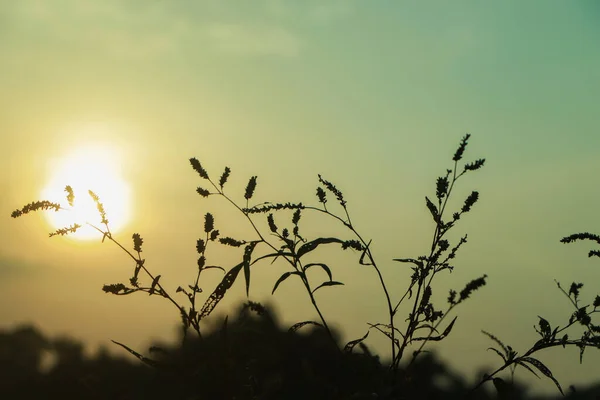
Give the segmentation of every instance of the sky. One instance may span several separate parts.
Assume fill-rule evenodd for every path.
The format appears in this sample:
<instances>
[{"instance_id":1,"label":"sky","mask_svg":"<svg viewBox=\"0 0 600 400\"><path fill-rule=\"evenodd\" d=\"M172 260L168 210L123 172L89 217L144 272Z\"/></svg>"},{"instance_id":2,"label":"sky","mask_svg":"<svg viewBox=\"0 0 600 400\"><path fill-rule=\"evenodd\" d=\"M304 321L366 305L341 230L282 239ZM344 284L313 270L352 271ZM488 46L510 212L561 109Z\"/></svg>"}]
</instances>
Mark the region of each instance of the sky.
<instances>
[{"instance_id":1,"label":"sky","mask_svg":"<svg viewBox=\"0 0 600 400\"><path fill-rule=\"evenodd\" d=\"M600 88L600 3L593 1L482 1L284 0L186 1L0 0L0 234L0 329L31 321L49 333L73 335L95 345L114 339L142 349L153 339L174 340L179 317L166 302L144 296L109 296L100 290L103 284L127 280L133 265L117 247L99 241L46 236L53 228L42 214L10 219L11 211L41 197L49 187L59 193L67 183L60 178L80 179L92 189L100 187L107 170L114 179L101 189L126 206L119 216L123 226L114 235L126 245L135 231L143 236L146 262L173 289L192 280L196 263L195 242L202 233L204 212L212 211L222 233L249 235L243 219L222 201L201 198L194 190L202 183L187 161L196 156L214 177L227 165L233 170L227 190L241 202L248 177L258 175L255 202L313 201L319 173L343 190L353 221L362 235L373 240L373 248L396 297L402 294L410 273L391 259L425 254L434 228L423 197L435 195L435 179L451 166L452 153L465 133L472 133L465 159L486 158L486 167L461 179L453 205L458 208L470 190L479 190L481 200L455 230L453 240L468 232L469 241L459 253L454 273L440 276L436 293L441 305L451 288L460 289L467 281L487 273L489 283L458 309L455 329L439 348L442 357L467 374L498 364L481 329L494 333L518 351L525 351L538 339L533 327L541 314L553 325L563 323L573 310L554 282L585 282L582 296L590 302L599 292L600 264L586 256L591 244L562 245L558 240L574 232L600 232L598 171L600 167L600 115L597 111ZM334 276L346 284L321 295L324 313L348 340L363 336L369 322L385 321L385 302L373 271L358 265L356 255L331 253ZM272 302L286 324L316 317L305 293L289 281L285 290L270 296L272 285L286 267L263 264L254 271L251 299ZM577 348L539 354L563 386L594 381L600 356L590 348L580 366ZM346 234L333 224L306 218L317 235ZM245 298L243 284L238 281L218 312ZM386 355L386 339L370 335L369 344ZM533 381L533 389L544 392L555 390L550 380ZM214 254L233 265L236 256L219 250ZM216 271L206 278L207 289L221 280ZM95 169L87 169L65 159L93 162ZM105 149L90 157L84 149Z\"/></svg>"}]
</instances>

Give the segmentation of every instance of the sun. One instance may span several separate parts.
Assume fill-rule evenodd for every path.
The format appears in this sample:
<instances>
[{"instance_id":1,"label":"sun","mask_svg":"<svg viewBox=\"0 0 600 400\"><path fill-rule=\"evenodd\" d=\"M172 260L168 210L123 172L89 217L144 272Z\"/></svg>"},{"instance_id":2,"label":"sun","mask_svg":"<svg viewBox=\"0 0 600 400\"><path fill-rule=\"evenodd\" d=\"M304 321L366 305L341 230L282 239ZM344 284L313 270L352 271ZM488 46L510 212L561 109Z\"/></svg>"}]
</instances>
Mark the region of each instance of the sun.
<instances>
[{"instance_id":1,"label":"sun","mask_svg":"<svg viewBox=\"0 0 600 400\"><path fill-rule=\"evenodd\" d=\"M41 194L43 199L59 203L66 208L57 212L50 211L46 213L47 219L53 230L68 227L76 223L83 226L74 233L70 233L68 237L81 240L88 240L101 238L102 234L89 225L91 224L105 230L100 214L94 201L90 195L89 190L95 193L104 206L109 227L112 233L116 233L126 225L130 217L130 188L121 175L121 164L116 150L106 145L98 144L89 144L75 149L65 156L55 160L49 165L50 173L50 178ZM65 189L67 185L73 189L75 197L73 207L68 206Z\"/></svg>"}]
</instances>

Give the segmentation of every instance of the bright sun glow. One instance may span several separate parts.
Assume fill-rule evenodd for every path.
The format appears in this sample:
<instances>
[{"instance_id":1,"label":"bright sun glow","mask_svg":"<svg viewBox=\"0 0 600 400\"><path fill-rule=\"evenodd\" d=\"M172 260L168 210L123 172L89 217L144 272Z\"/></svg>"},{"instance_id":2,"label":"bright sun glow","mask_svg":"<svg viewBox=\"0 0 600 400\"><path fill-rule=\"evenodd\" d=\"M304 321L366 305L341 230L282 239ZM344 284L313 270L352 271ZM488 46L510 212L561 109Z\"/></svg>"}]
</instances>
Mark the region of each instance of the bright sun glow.
<instances>
[{"instance_id":1,"label":"bright sun glow","mask_svg":"<svg viewBox=\"0 0 600 400\"><path fill-rule=\"evenodd\" d=\"M50 211L45 213L53 230L70 226L75 222L83 226L76 232L69 234L69 237L83 240L98 239L102 237L99 232L85 223L90 223L104 230L107 228L101 223L101 218L95 203L87 191L91 190L97 194L104 207L111 232L115 233L127 223L130 216L130 192L129 187L120 175L120 165L117 152L109 147L101 145L88 145L90 146L77 148L73 152L58 160L50 166L51 170L50 180L41 193L42 198L59 203L67 209L56 212ZM75 195L74 207L69 207L66 197L65 188L68 184L72 187Z\"/></svg>"}]
</instances>

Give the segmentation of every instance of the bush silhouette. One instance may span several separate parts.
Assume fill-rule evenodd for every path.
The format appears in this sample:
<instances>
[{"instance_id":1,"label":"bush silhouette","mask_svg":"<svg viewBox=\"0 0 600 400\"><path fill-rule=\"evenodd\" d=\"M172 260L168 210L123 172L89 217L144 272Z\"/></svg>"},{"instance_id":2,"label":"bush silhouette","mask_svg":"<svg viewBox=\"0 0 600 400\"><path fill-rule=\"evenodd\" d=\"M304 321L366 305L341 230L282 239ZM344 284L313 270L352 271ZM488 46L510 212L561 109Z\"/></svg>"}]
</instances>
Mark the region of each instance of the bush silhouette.
<instances>
[{"instance_id":1,"label":"bush silhouette","mask_svg":"<svg viewBox=\"0 0 600 400\"><path fill-rule=\"evenodd\" d=\"M47 339L31 327L26 327L2 334L3 348L10 349L14 360L3 360L2 377L12 371L11 379L3 380L0 392L5 398L116 399L218 399L225 398L248 399L369 399L388 385L386 367L365 348L365 353L344 353L335 351L327 334L319 329L289 332L267 308L260 306L260 314L252 310L256 304L246 303L239 308L237 315L224 319L222 324L207 332L201 341L198 337L189 337L179 345L173 346L158 343L151 347L157 368L113 357L102 351L92 357L86 357L79 342L69 338ZM432 353L428 353L415 362L412 382L402 388L405 395L414 395L420 398L443 399L462 398L466 389L463 380L448 369ZM37 356L37 362L24 369L14 368L22 359L23 350ZM54 363L43 372L41 367L42 350L54 357ZM442 379L448 383L445 388L436 382ZM489 398L481 395L476 398Z\"/></svg>"},{"instance_id":2,"label":"bush silhouette","mask_svg":"<svg viewBox=\"0 0 600 400\"><path fill-rule=\"evenodd\" d=\"M1 333L3 361L0 368L0 375L5 378L0 385L1 398L37 399L41 398L72 399L247 399L362 399L385 398L410 399L464 399L469 388L464 378L454 372L430 352L419 357L412 366L411 379L403 381L402 387L391 388L387 368L365 347L362 352L343 353L332 350L330 339L323 330L313 329L306 332L289 332L270 311L270 307L260 307L260 314L256 312L257 304L249 302L240 306L236 315L221 319L222 323L207 331L202 340L192 335L178 345L154 344L150 351L157 365L153 368L130 359L116 358L101 350L93 356L84 356L81 343L69 338L48 339L32 327L20 327L10 332ZM537 399L526 395L525 387L518 382L507 386L499 396L480 390L471 397L477 399ZM599 386L571 393L567 399L594 399L593 394L599 394ZM24 352L35 356L28 360L38 360L26 368L18 369ZM42 351L54 358L54 363L42 371L41 367ZM402 393L398 395L392 393L393 389Z\"/></svg>"},{"instance_id":3,"label":"bush silhouette","mask_svg":"<svg viewBox=\"0 0 600 400\"><path fill-rule=\"evenodd\" d=\"M446 304L433 304L433 293L438 291L440 274L451 272L458 252L467 241L467 234L451 244L447 234L458 226L479 200L479 192L474 190L451 212L451 199L458 180L484 166L485 158L464 163L463 159L470 137L467 133L452 156L452 166L435 181L435 194L424 201L434 223L431 245L424 254L413 258L396 258L392 261L408 265L411 272L402 288L394 287L383 279L383 265L372 251L371 242L352 222L347 199L333 183L319 175L315 205L290 202L251 203L258 184L257 176L250 177L239 202L224 190L232 171L226 166L217 181L212 178L198 159L190 158L190 164L203 183L196 190L201 197L219 196L246 220L253 232L254 237L234 238L221 233L211 212L205 214L203 232L196 245L198 256L197 274L192 283L169 290L160 282L161 275L151 272L143 256L143 237L135 232L131 251L114 239L110 229L107 213L99 197L90 189L89 194L97 206L100 224L77 220L71 225L52 232L50 236L66 235L76 231L85 223L96 229L102 237L120 247L134 261L130 282L104 285L103 290L114 295L128 295L138 292L159 296L172 304L181 318L182 334L181 348L168 350L156 347L146 356L121 343L114 342L157 371L156 380L170 383L171 395L182 398L198 393L207 398L367 398L450 398L454 392L439 392L431 378L446 371L424 349L430 341L442 341L450 335L456 322L455 309L487 283L485 274L471 280L460 290L449 289ZM520 385L508 383L498 375L504 371L514 372L517 367L552 381L562 395L563 389L548 367L532 355L551 347L578 347L581 358L587 346L600 347L600 327L592 322L593 314L600 312L600 295L590 305L584 305L580 297L581 283L573 283L568 292L557 282L558 287L573 305L574 310L563 325L553 327L540 316L536 330L541 338L520 354L494 334L484 331L493 345L490 349L503 360L495 371L485 373L474 387L466 389L459 379L450 379L451 386L464 397L487 398L481 387L490 381L501 397L517 398ZM336 290L344 283L334 279L334 271L319 250L333 246L356 253L357 263L372 270L386 301L388 320L370 325L362 337L342 345L319 306L317 291ZM248 294L254 264L274 263L285 268L272 287L273 294L283 282L293 281L303 287L315 313L316 319L296 323L283 335L272 316L262 305L249 302L236 321L225 324L219 334L205 330L206 321L235 282L242 276ZM331 236L305 237L301 221L306 212L335 221L347 232L344 237ZM368 352L365 342L371 332L384 335L389 341L389 363L382 364ZM214 246L228 246L239 255L239 262L230 268L212 260L211 250ZM15 218L36 210L63 210L62 204L41 200L29 204L11 213ZM210 269L223 271L224 279L206 296L201 284L203 273ZM61 355L71 366L80 361L77 348L64 344ZM562 241L591 240L600 244L600 237L586 233L568 236ZM66 200L71 208L76 201L73 189L66 185ZM574 325L584 326L584 334L575 338L570 336ZM248 308L263 315L249 324ZM315 282L314 270L325 272L328 279ZM408 304L408 316L398 313L401 304ZM599 256L600 252L592 249L589 256ZM251 326L253 330L245 331L244 324Z\"/></svg>"}]
</instances>

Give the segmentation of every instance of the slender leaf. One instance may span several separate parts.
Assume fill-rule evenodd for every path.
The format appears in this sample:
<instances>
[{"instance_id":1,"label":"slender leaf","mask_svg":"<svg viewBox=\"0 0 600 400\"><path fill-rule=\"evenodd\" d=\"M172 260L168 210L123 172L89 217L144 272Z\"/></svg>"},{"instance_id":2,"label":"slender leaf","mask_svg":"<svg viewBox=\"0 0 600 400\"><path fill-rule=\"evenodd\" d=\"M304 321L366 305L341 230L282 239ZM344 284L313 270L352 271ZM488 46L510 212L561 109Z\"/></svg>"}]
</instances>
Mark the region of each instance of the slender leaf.
<instances>
[{"instance_id":1,"label":"slender leaf","mask_svg":"<svg viewBox=\"0 0 600 400\"><path fill-rule=\"evenodd\" d=\"M369 262L368 263L364 262L364 259L368 252L369 247L372 241L371 239L367 244L366 246L363 250L361 256L359 260L359 264L364 265L368 265L366 266L372 265L372 260Z\"/></svg>"},{"instance_id":2,"label":"slender leaf","mask_svg":"<svg viewBox=\"0 0 600 400\"><path fill-rule=\"evenodd\" d=\"M501 357L506 364L506 362L507 360L505 355L503 355L500 351L495 348L491 347L490 347L486 350L491 350L493 351Z\"/></svg>"},{"instance_id":3,"label":"slender leaf","mask_svg":"<svg viewBox=\"0 0 600 400\"><path fill-rule=\"evenodd\" d=\"M323 325L317 322L313 321L302 321L304 322L299 322L291 326L288 331L290 332L294 332L303 327L306 325L313 325L321 327L323 327Z\"/></svg>"},{"instance_id":4,"label":"slender leaf","mask_svg":"<svg viewBox=\"0 0 600 400\"><path fill-rule=\"evenodd\" d=\"M318 238L304 244L298 249L297 254L298 259L309 252L313 251L317 247L322 244L337 243L343 244L345 242L337 238Z\"/></svg>"},{"instance_id":5,"label":"slender leaf","mask_svg":"<svg viewBox=\"0 0 600 400\"><path fill-rule=\"evenodd\" d=\"M306 265L305 265L304 269L305 273L307 269L313 266L320 266L326 272L328 276L330 281L332 280L332 274L330 269L326 264L322 263L310 263Z\"/></svg>"},{"instance_id":6,"label":"slender leaf","mask_svg":"<svg viewBox=\"0 0 600 400\"><path fill-rule=\"evenodd\" d=\"M529 371L533 374L539 379L541 379L540 377L533 369L523 362L519 361L515 361L516 363L517 364L523 367Z\"/></svg>"},{"instance_id":7,"label":"slender leaf","mask_svg":"<svg viewBox=\"0 0 600 400\"><path fill-rule=\"evenodd\" d=\"M441 336L445 337L448 336L452 329L457 318L458 317L454 317L454 318L451 322L446 328L442 334Z\"/></svg>"},{"instance_id":8,"label":"slender leaf","mask_svg":"<svg viewBox=\"0 0 600 400\"><path fill-rule=\"evenodd\" d=\"M250 266L252 265L251 260L252 253L254 249L259 242L258 241L254 241L246 246L244 253L243 260L243 264L245 279L247 296L249 296L250 276Z\"/></svg>"},{"instance_id":9,"label":"slender leaf","mask_svg":"<svg viewBox=\"0 0 600 400\"><path fill-rule=\"evenodd\" d=\"M161 275L158 275L153 279L149 293L149 295L155 294L154 293L156 289L157 284L158 286L158 282L161 277Z\"/></svg>"},{"instance_id":10,"label":"slender leaf","mask_svg":"<svg viewBox=\"0 0 600 400\"><path fill-rule=\"evenodd\" d=\"M203 268L204 270L213 269L218 269L224 272L225 272L225 269L223 267L214 265L209 265L211 266L207 266Z\"/></svg>"},{"instance_id":11,"label":"slender leaf","mask_svg":"<svg viewBox=\"0 0 600 400\"><path fill-rule=\"evenodd\" d=\"M391 333L391 329L392 329L397 333L398 333L400 337L404 338L404 335L396 328L390 328L390 326L388 325L377 323L379 324L374 324L368 323L369 327L377 330L386 336L391 340L393 339L394 345L398 348L400 348L400 342L397 337L393 337ZM381 328L382 326L388 329L390 329L390 331L387 331Z\"/></svg>"},{"instance_id":12,"label":"slender leaf","mask_svg":"<svg viewBox=\"0 0 600 400\"><path fill-rule=\"evenodd\" d=\"M564 395L563 391L559 383L554 377L551 371L540 361L534 358L530 357L521 357L521 361L526 362L534 366L547 377L551 379L555 384L560 392L560 393Z\"/></svg>"},{"instance_id":13,"label":"slender leaf","mask_svg":"<svg viewBox=\"0 0 600 400\"><path fill-rule=\"evenodd\" d=\"M110 340L114 343L120 346L136 357L141 361L146 364L152 367L156 367L158 366L157 362L144 356L125 345L116 341L112 340Z\"/></svg>"},{"instance_id":14,"label":"slender leaf","mask_svg":"<svg viewBox=\"0 0 600 400\"><path fill-rule=\"evenodd\" d=\"M281 275L279 279L276 282L273 288L272 293L273 294L281 283L290 276L293 275L301 275L301 273L297 271L288 271Z\"/></svg>"},{"instance_id":15,"label":"slender leaf","mask_svg":"<svg viewBox=\"0 0 600 400\"><path fill-rule=\"evenodd\" d=\"M506 356L507 357L508 357L510 353L509 349L502 341L492 334L486 331L483 331L482 329L482 333L483 333L498 344L503 350Z\"/></svg>"},{"instance_id":16,"label":"slender leaf","mask_svg":"<svg viewBox=\"0 0 600 400\"><path fill-rule=\"evenodd\" d=\"M456 316L452 321L446 328L442 334L437 336L421 337L414 338L411 340L416 341L440 341L446 337L450 332L457 318ZM424 327L430 327L428 326L421 326ZM435 330L432 326L433 330Z\"/></svg>"},{"instance_id":17,"label":"slender leaf","mask_svg":"<svg viewBox=\"0 0 600 400\"><path fill-rule=\"evenodd\" d=\"M404 258L400 259L393 259L393 261L395 261L403 263L411 263L421 268L423 268L423 264L422 261L417 260L410 258Z\"/></svg>"},{"instance_id":18,"label":"slender leaf","mask_svg":"<svg viewBox=\"0 0 600 400\"><path fill-rule=\"evenodd\" d=\"M342 282L334 281L326 281L312 290L312 293L315 293L318 289L322 287L329 286L343 285L343 283Z\"/></svg>"},{"instance_id":19,"label":"slender leaf","mask_svg":"<svg viewBox=\"0 0 600 400\"><path fill-rule=\"evenodd\" d=\"M416 328L413 330L416 331L420 329L428 329L431 331L429 332L434 332L439 333L435 327L431 324L424 324L420 325Z\"/></svg>"},{"instance_id":20,"label":"slender leaf","mask_svg":"<svg viewBox=\"0 0 600 400\"><path fill-rule=\"evenodd\" d=\"M353 340L347 343L344 348L344 352L349 353L351 353L354 347L358 344L365 340L368 336L369 335L369 331L367 331L365 335L362 337L358 339Z\"/></svg>"},{"instance_id":21,"label":"slender leaf","mask_svg":"<svg viewBox=\"0 0 600 400\"><path fill-rule=\"evenodd\" d=\"M439 220L439 213L437 208L431 201L428 197L424 197L426 198L426 203L427 207L432 215L433 219L437 224Z\"/></svg>"},{"instance_id":22,"label":"slender leaf","mask_svg":"<svg viewBox=\"0 0 600 400\"><path fill-rule=\"evenodd\" d=\"M244 266L244 262L237 265L230 270L225 276L206 301L203 306L198 316L199 320L203 318L208 316L213 311L217 304L221 301L225 294L227 290L231 287L243 266Z\"/></svg>"},{"instance_id":23,"label":"slender leaf","mask_svg":"<svg viewBox=\"0 0 600 400\"><path fill-rule=\"evenodd\" d=\"M253 264L254 264L259 261L266 258L272 257L274 258L272 262L274 262L277 258L281 256L286 257L292 257L295 255L289 252L279 251L277 253L273 253L261 256L255 259L252 263Z\"/></svg>"}]
</instances>

